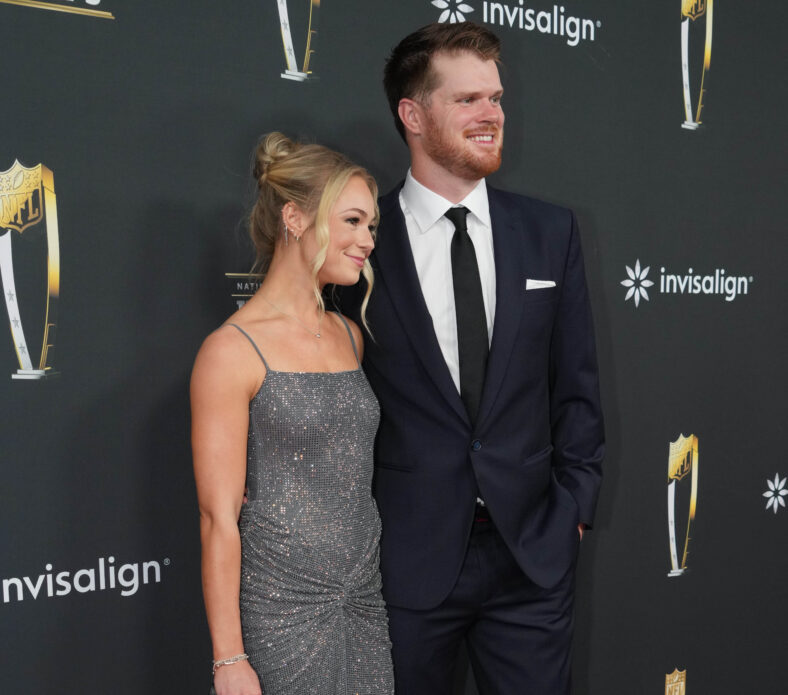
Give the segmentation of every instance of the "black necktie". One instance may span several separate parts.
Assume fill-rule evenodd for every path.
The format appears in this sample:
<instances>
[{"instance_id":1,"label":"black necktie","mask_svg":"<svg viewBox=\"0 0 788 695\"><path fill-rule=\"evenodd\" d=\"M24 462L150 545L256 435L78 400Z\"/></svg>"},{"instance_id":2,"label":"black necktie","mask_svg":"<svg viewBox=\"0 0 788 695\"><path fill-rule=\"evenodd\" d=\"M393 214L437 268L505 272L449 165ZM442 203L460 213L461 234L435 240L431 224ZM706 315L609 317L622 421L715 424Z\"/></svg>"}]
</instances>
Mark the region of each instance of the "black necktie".
<instances>
[{"instance_id":1,"label":"black necktie","mask_svg":"<svg viewBox=\"0 0 788 695\"><path fill-rule=\"evenodd\" d=\"M444 214L456 228L451 244L451 256L459 354L460 380L460 394L472 423L475 424L484 383L487 358L489 349L486 316L481 284L475 250L467 230L466 217L469 211L464 207L453 207Z\"/></svg>"}]
</instances>

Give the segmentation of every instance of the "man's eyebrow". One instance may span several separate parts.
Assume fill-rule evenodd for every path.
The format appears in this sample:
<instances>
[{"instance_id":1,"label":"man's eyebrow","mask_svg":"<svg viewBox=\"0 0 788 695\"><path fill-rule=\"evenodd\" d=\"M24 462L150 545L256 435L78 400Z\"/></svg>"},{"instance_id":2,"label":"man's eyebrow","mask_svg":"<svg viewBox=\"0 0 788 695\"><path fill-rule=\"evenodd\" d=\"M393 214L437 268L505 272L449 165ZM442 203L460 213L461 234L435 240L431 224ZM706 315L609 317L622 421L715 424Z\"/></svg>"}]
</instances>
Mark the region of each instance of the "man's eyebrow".
<instances>
[{"instance_id":1,"label":"man's eyebrow","mask_svg":"<svg viewBox=\"0 0 788 695\"><path fill-rule=\"evenodd\" d=\"M466 98L470 97L475 98L482 98L485 96L486 92L475 90L477 91L459 91L454 94L454 98ZM501 88L492 93L491 96L502 96L504 91L503 88Z\"/></svg>"}]
</instances>

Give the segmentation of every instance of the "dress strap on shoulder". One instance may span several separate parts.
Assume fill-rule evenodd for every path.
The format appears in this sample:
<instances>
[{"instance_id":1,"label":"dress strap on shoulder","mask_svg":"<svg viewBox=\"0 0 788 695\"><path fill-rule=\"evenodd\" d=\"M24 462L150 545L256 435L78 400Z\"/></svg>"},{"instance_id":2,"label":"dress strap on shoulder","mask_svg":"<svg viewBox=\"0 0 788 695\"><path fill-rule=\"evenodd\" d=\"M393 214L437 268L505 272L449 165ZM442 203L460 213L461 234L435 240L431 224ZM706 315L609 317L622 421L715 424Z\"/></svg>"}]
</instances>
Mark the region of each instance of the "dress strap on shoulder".
<instances>
[{"instance_id":1,"label":"dress strap on shoulder","mask_svg":"<svg viewBox=\"0 0 788 695\"><path fill-rule=\"evenodd\" d=\"M342 322L347 330L358 366L361 367L361 364L355 340L351 329L347 321L342 314L338 311L335 312Z\"/></svg>"},{"instance_id":2,"label":"dress strap on shoulder","mask_svg":"<svg viewBox=\"0 0 788 695\"><path fill-rule=\"evenodd\" d=\"M247 332L235 323L230 323L226 325L229 325L235 327L239 331L246 337L253 347L259 356L263 363L267 371L271 371L269 366L263 355L255 342Z\"/></svg>"}]
</instances>

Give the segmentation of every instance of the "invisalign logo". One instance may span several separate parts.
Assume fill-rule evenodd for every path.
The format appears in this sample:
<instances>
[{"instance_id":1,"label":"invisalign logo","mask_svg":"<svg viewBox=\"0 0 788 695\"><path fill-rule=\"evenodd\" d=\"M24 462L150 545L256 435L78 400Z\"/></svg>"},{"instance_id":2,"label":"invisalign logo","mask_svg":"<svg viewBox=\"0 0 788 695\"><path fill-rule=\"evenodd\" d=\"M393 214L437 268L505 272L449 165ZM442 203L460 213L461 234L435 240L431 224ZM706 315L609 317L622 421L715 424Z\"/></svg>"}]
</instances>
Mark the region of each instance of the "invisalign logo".
<instances>
[{"instance_id":1,"label":"invisalign logo","mask_svg":"<svg viewBox=\"0 0 788 695\"><path fill-rule=\"evenodd\" d=\"M741 295L747 295L754 280L753 276L737 276L729 274L724 268L718 268L709 274L697 273L691 266L682 274L671 273L664 265L660 270L659 283L657 288L651 291L663 295L712 295L724 297L726 302L731 302ZM649 289L656 284L648 278L650 266L642 267L639 258L633 267L625 266L627 277L619 283L626 288L625 301L632 299L637 308L641 300L650 301Z\"/></svg>"},{"instance_id":2,"label":"invisalign logo","mask_svg":"<svg viewBox=\"0 0 788 695\"><path fill-rule=\"evenodd\" d=\"M475 15L472 19L486 24L567 38L567 45L576 46L582 41L595 41L596 32L602 25L599 20L578 17L567 13L566 7L562 5L553 5L551 9L538 10L527 6L525 0L516 0L512 3L494 2L483 0L481 10L481 17ZM461 0L431 0L431 4L442 10L437 21L453 23L465 21L469 13L475 11L472 6Z\"/></svg>"},{"instance_id":3,"label":"invisalign logo","mask_svg":"<svg viewBox=\"0 0 788 695\"><path fill-rule=\"evenodd\" d=\"M107 558L98 558L96 566L79 569L75 571L65 570L56 572L51 562L45 565L44 572L36 576L11 577L2 580L2 603L32 599L62 597L74 592L85 593L108 590L118 590L122 596L127 597L136 594L141 585L156 584L162 582L162 566L170 566L169 558L164 559L162 563L151 561L139 563L126 563L116 567L114 555Z\"/></svg>"}]
</instances>

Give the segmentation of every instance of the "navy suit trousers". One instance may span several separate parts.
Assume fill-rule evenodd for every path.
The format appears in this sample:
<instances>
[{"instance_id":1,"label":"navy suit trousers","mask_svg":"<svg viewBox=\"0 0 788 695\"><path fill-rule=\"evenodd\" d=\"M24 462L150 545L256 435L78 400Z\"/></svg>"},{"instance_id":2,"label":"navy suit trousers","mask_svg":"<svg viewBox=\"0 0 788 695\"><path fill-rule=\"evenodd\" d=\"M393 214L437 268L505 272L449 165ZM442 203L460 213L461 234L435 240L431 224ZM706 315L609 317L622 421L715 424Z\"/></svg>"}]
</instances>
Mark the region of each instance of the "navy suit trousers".
<instances>
[{"instance_id":1,"label":"navy suit trousers","mask_svg":"<svg viewBox=\"0 0 788 695\"><path fill-rule=\"evenodd\" d=\"M438 607L427 610L411 610L389 605L389 623L392 640L397 695L452 695L459 646L465 640L480 695L568 695L570 687L571 644L574 619L573 604L575 569L574 564L557 586L547 589L537 586L522 572L491 521L478 522L474 524L461 572L451 593Z\"/></svg>"}]
</instances>

